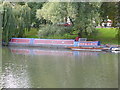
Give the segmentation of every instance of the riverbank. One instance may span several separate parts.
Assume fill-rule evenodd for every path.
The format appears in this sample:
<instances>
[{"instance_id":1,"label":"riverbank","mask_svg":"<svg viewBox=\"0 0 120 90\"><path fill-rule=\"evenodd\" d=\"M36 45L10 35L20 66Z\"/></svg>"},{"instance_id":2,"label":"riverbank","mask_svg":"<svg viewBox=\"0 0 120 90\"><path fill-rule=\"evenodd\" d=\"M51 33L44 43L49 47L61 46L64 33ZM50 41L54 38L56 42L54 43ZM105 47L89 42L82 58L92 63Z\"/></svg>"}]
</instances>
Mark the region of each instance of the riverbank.
<instances>
[{"instance_id":1,"label":"riverbank","mask_svg":"<svg viewBox=\"0 0 120 90\"><path fill-rule=\"evenodd\" d=\"M83 36L84 38L88 38L88 40L99 41L103 44L109 44L116 45L120 45L120 42L119 42L117 37L118 29L114 28L96 28L96 32L95 35L91 36ZM47 37L45 36L41 38L50 39L75 39L76 35L77 36L76 32L72 32L73 34L68 33L61 36L62 35L56 35L52 36L54 35L48 36ZM25 33L24 37L27 38L40 38L42 37L38 37L38 30L36 29L31 29L30 32L26 33Z\"/></svg>"},{"instance_id":2,"label":"riverbank","mask_svg":"<svg viewBox=\"0 0 120 90\"><path fill-rule=\"evenodd\" d=\"M95 37L91 37L96 39L95 40L101 41L103 44L113 44L118 45L119 44L120 46L120 42L117 40L119 40L117 35L118 33L118 29L114 28L97 28L98 33L97 34Z\"/></svg>"}]
</instances>

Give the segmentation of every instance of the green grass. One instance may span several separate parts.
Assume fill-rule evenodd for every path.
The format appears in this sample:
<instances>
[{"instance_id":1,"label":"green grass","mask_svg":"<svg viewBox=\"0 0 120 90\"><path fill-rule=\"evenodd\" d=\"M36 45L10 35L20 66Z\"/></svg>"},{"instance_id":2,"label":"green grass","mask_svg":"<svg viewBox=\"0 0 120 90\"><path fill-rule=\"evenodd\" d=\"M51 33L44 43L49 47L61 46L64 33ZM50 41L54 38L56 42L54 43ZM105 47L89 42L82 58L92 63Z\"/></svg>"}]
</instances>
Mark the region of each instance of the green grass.
<instances>
[{"instance_id":1,"label":"green grass","mask_svg":"<svg viewBox=\"0 0 120 90\"><path fill-rule=\"evenodd\" d=\"M118 32L119 31L115 28L98 28L97 30L98 32L96 36L92 38L95 38L95 40L99 40L100 41L104 44L108 44L106 43L111 44L118 44L118 37L117 39L116 35Z\"/></svg>"},{"instance_id":2,"label":"green grass","mask_svg":"<svg viewBox=\"0 0 120 90\"><path fill-rule=\"evenodd\" d=\"M76 39L74 38L78 35L76 35L64 34L63 36L59 35L50 35L52 36L43 37L41 38L53 39Z\"/></svg>"},{"instance_id":3,"label":"green grass","mask_svg":"<svg viewBox=\"0 0 120 90\"><path fill-rule=\"evenodd\" d=\"M117 33L117 29L113 28L101 28L97 29L98 31L98 33L97 38L101 38L101 37L106 39L115 38L115 36Z\"/></svg>"},{"instance_id":4,"label":"green grass","mask_svg":"<svg viewBox=\"0 0 120 90\"><path fill-rule=\"evenodd\" d=\"M97 29L97 34L92 36L83 36L89 39L87 40L95 40L99 41L103 44L118 44L118 39L116 37L117 32L118 34L118 30L115 28L97 28L96 31ZM77 32L73 32L73 34L76 34L76 35L70 35L69 33L67 34L61 35L63 36L59 35L52 35L47 37L45 36L42 38L53 39L75 39L75 38L77 35ZM38 35L38 30L34 28L32 28L29 32L25 33L25 37L28 38L40 38L36 35Z\"/></svg>"},{"instance_id":5,"label":"green grass","mask_svg":"<svg viewBox=\"0 0 120 90\"><path fill-rule=\"evenodd\" d=\"M38 35L38 30L34 28L33 29L32 27L30 31L25 33L24 37L27 38L40 38L36 35Z\"/></svg>"}]
</instances>

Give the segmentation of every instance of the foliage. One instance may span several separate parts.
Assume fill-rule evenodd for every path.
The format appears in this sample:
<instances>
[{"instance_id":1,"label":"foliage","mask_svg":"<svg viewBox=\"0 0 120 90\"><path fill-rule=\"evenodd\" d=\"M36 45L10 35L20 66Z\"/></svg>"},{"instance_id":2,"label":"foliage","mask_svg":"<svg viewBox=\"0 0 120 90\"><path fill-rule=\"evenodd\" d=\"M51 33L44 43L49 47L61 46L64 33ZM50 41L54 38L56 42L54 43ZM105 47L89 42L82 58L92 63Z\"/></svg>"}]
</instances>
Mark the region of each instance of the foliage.
<instances>
[{"instance_id":1,"label":"foliage","mask_svg":"<svg viewBox=\"0 0 120 90\"><path fill-rule=\"evenodd\" d=\"M75 18L77 11L76 13L76 8L74 7L76 7L74 3L62 2L48 2L44 4L42 8L43 9L38 9L36 13L36 17L40 19L43 18L47 20L49 20L53 23L64 22L64 18L68 17L73 18Z\"/></svg>"},{"instance_id":2,"label":"foliage","mask_svg":"<svg viewBox=\"0 0 120 90\"><path fill-rule=\"evenodd\" d=\"M5 41L7 45L9 41L12 37L23 37L24 33L29 31L30 29L31 22L30 19L31 19L30 16L30 11L31 11L27 4L23 5L23 6L16 4L14 5L8 2L4 2L3 5L4 12L3 13L3 26L2 24L3 30L2 35L3 41Z\"/></svg>"},{"instance_id":3,"label":"foliage","mask_svg":"<svg viewBox=\"0 0 120 90\"><path fill-rule=\"evenodd\" d=\"M2 18L3 10L3 6L0 2L0 41L1 39L0 44L2 40Z\"/></svg>"},{"instance_id":4,"label":"foliage","mask_svg":"<svg viewBox=\"0 0 120 90\"><path fill-rule=\"evenodd\" d=\"M63 20L67 17L69 17L73 20L71 21L74 21L75 27L74 25L74 30L79 30L82 34L84 31L87 35L91 33L95 30L95 26L99 23L99 15L98 10L101 4L102 3L94 2L95 3L91 2L78 2L80 3L76 2L47 2L49 3L45 3L42 8L43 9L38 9L36 13L36 17L40 19L43 18L47 20L49 20L53 23L55 24L56 23L61 22L65 22L65 20ZM81 30L82 28L83 32Z\"/></svg>"},{"instance_id":5,"label":"foliage","mask_svg":"<svg viewBox=\"0 0 120 90\"><path fill-rule=\"evenodd\" d=\"M39 34L38 36L41 37L46 37L55 38L73 38L77 35L78 32L81 32L83 37L88 37L97 36L93 38L95 38L99 36L100 35L96 36L98 29L97 31L95 28L95 26L99 25L100 21L101 23L100 19L105 19L106 17L107 16L116 23L119 19L119 17L117 17L118 13L117 8L119 8L118 5L118 3L114 2L113 3L109 2L105 3L107 2L42 2L36 3L38 2L32 2L26 3L24 2L16 3L2 2L4 3L0 3L0 12L2 16L3 14L3 25L2 23L3 30L2 34L3 40L4 41L8 43L11 37L36 37L37 31L32 29L30 31L31 25L32 24L33 25L34 24L36 28L40 27ZM68 16L73 22L75 24L71 27L66 27L56 26L56 22L57 23L65 22L65 20ZM98 33L99 34L105 36L105 35L99 32ZM75 35L71 35L71 34L73 31ZM119 33L117 33L117 36L120 36ZM102 30L105 32L103 33L107 32L107 31ZM32 33L34 34L29 34Z\"/></svg>"},{"instance_id":6,"label":"foliage","mask_svg":"<svg viewBox=\"0 0 120 90\"><path fill-rule=\"evenodd\" d=\"M95 35L88 36L84 35L83 38L87 38L89 40L95 41L99 41L103 44L119 44L120 46L120 43L118 43L118 37L116 37L117 32L118 34L118 29L116 28L96 28L96 32L98 33L95 33ZM40 35L43 34L39 32L39 36L37 37L37 31L38 33L37 29L33 28L35 29L33 29L27 33L26 32L25 37L29 38L45 38L49 39L47 38L52 39L75 39L76 36L77 38L77 31L73 31L69 32L71 31L61 34L49 34L48 36L44 35ZM69 30L72 29L71 27Z\"/></svg>"},{"instance_id":7,"label":"foliage","mask_svg":"<svg viewBox=\"0 0 120 90\"><path fill-rule=\"evenodd\" d=\"M80 31L80 33L86 33L84 34L89 35L93 32L94 32L95 28L95 25L96 27L99 23L99 19L100 21L99 16L98 10L101 4L102 3L96 2L82 2L84 3L80 2L76 4L78 5L78 7L77 11L78 9L78 12L77 17L75 21L75 26L74 27L75 29Z\"/></svg>"},{"instance_id":8,"label":"foliage","mask_svg":"<svg viewBox=\"0 0 120 90\"><path fill-rule=\"evenodd\" d=\"M117 16L119 12L118 13L119 8L118 10L118 4L117 6L118 2L103 2L101 6L99 12L100 10L100 16L103 20L107 20L109 18L110 19L113 21L113 26L115 26L117 22L117 18L118 20ZM108 15L108 18L107 17Z\"/></svg>"},{"instance_id":9,"label":"foliage","mask_svg":"<svg viewBox=\"0 0 120 90\"><path fill-rule=\"evenodd\" d=\"M44 6L42 5L46 2L28 2L28 5L31 9L31 20L33 27L38 28L40 24L45 23L45 20L44 19L40 19L40 20L36 18L36 10L39 9L40 9Z\"/></svg>"},{"instance_id":10,"label":"foliage","mask_svg":"<svg viewBox=\"0 0 120 90\"><path fill-rule=\"evenodd\" d=\"M70 33L71 31L71 27L65 27L53 25L49 25L41 27L38 34L40 38L46 36L51 36L58 35L62 35L66 33Z\"/></svg>"},{"instance_id":11,"label":"foliage","mask_svg":"<svg viewBox=\"0 0 120 90\"><path fill-rule=\"evenodd\" d=\"M0 3L0 13L4 12L3 11L3 5L4 4Z\"/></svg>"},{"instance_id":12,"label":"foliage","mask_svg":"<svg viewBox=\"0 0 120 90\"><path fill-rule=\"evenodd\" d=\"M7 44L8 43L10 38L14 35L15 35L16 25L17 24L13 21L15 21L15 17L14 17L12 9L12 5L9 3L4 3L3 6L4 11L3 14L3 26L2 24L3 28L2 36L3 42L4 40Z\"/></svg>"},{"instance_id":13,"label":"foliage","mask_svg":"<svg viewBox=\"0 0 120 90\"><path fill-rule=\"evenodd\" d=\"M26 4L22 6L21 12L21 16L23 19L24 23L24 27L29 31L30 30L31 20L31 9L29 8L27 2Z\"/></svg>"},{"instance_id":14,"label":"foliage","mask_svg":"<svg viewBox=\"0 0 120 90\"><path fill-rule=\"evenodd\" d=\"M38 38L38 30L35 28L30 28L32 29L28 32L25 32L24 35L25 38Z\"/></svg>"}]
</instances>

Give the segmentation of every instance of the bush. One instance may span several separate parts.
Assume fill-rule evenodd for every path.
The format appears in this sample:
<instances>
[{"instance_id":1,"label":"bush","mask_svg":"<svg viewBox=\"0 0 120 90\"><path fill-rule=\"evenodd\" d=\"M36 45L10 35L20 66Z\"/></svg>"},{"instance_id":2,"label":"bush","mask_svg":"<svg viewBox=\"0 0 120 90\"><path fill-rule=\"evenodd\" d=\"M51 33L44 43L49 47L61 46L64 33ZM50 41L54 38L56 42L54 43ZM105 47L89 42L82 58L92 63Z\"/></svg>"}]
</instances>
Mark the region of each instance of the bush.
<instances>
[{"instance_id":1,"label":"bush","mask_svg":"<svg viewBox=\"0 0 120 90\"><path fill-rule=\"evenodd\" d=\"M38 30L35 28L31 28L29 32L25 32L24 37L27 38L38 38L37 33L38 35Z\"/></svg>"},{"instance_id":2,"label":"bush","mask_svg":"<svg viewBox=\"0 0 120 90\"><path fill-rule=\"evenodd\" d=\"M40 38L45 37L54 36L59 35L57 36L62 35L66 33L70 33L72 31L72 27L56 26L57 25L46 25L48 26L44 26L39 29L38 35Z\"/></svg>"}]
</instances>

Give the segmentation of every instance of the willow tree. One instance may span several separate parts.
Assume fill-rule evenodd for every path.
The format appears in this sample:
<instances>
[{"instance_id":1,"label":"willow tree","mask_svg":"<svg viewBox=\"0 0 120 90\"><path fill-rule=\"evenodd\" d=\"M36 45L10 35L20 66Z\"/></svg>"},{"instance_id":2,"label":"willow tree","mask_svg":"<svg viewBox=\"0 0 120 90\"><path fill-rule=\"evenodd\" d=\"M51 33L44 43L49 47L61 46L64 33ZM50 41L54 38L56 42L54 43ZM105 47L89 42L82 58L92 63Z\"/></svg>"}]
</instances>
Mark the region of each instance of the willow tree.
<instances>
[{"instance_id":1,"label":"willow tree","mask_svg":"<svg viewBox=\"0 0 120 90\"><path fill-rule=\"evenodd\" d=\"M27 2L26 4L22 6L21 14L21 18L22 16L24 20L23 19L24 23L24 24L26 31L29 31L30 30L31 20L31 9L29 8Z\"/></svg>"},{"instance_id":2,"label":"willow tree","mask_svg":"<svg viewBox=\"0 0 120 90\"><path fill-rule=\"evenodd\" d=\"M15 17L16 21L15 22L17 23L16 36L17 37L23 37L24 33L29 31L30 30L31 20L31 9L28 7L27 2L25 5L21 5L23 6L16 4L18 5L15 5L13 9L13 13Z\"/></svg>"},{"instance_id":3,"label":"willow tree","mask_svg":"<svg viewBox=\"0 0 120 90\"><path fill-rule=\"evenodd\" d=\"M1 2L0 5L0 40L2 40L2 18L3 10L3 6Z\"/></svg>"},{"instance_id":4,"label":"willow tree","mask_svg":"<svg viewBox=\"0 0 120 90\"><path fill-rule=\"evenodd\" d=\"M4 2L3 5L3 23L2 28L3 26L2 38L4 42L6 42L7 45L9 41L12 37L23 37L25 32L30 30L31 21L30 18L31 20L30 16L31 14L30 10L31 11L27 4L23 5L24 6L19 5L16 3L12 4L14 3Z\"/></svg>"},{"instance_id":5,"label":"willow tree","mask_svg":"<svg viewBox=\"0 0 120 90\"><path fill-rule=\"evenodd\" d=\"M7 45L10 39L11 38L15 35L16 25L15 18L13 14L12 7L12 6L9 2L5 2L4 4L3 2L3 23L2 27L3 27L2 37L3 41L5 41Z\"/></svg>"}]
</instances>

